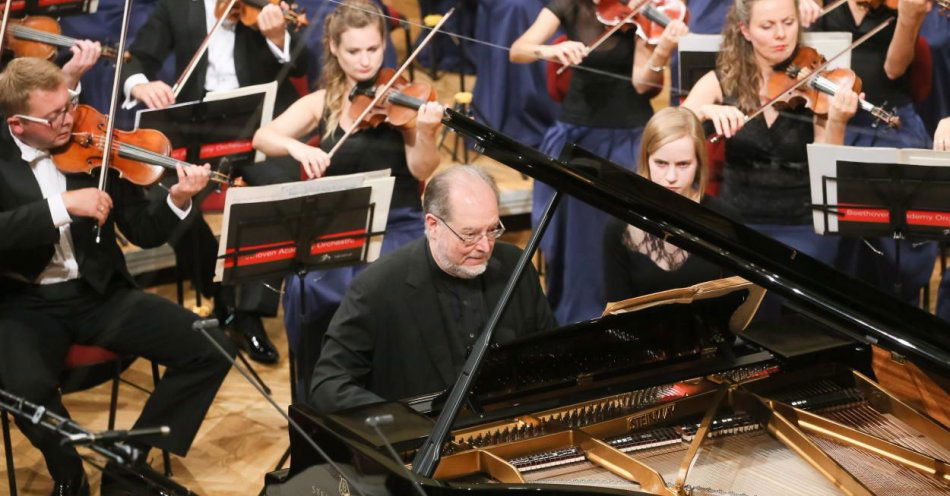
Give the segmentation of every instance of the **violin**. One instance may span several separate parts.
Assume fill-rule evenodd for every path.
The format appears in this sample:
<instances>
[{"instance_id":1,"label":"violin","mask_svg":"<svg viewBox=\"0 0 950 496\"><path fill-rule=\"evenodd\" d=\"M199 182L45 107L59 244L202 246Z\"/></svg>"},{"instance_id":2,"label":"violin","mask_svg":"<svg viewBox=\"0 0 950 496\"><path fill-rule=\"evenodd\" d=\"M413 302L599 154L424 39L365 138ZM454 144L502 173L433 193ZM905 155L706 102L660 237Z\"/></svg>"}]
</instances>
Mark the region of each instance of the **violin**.
<instances>
[{"instance_id":1,"label":"violin","mask_svg":"<svg viewBox=\"0 0 950 496\"><path fill-rule=\"evenodd\" d=\"M67 48L74 46L78 40L61 34L61 28L57 20L46 16L28 16L20 19L11 19L5 42L7 48L11 50L15 57L33 57L51 59L55 56L58 47ZM101 56L115 60L118 55L118 49L112 46L103 45ZM130 59L130 55L127 51L124 55L125 60Z\"/></svg>"},{"instance_id":2,"label":"violin","mask_svg":"<svg viewBox=\"0 0 950 496\"><path fill-rule=\"evenodd\" d=\"M232 15L244 25L248 27L255 27L257 24L257 19L260 12L264 7L270 4L274 4L279 5L281 0L239 0L229 13L224 12L228 4L227 0L220 0L216 2L215 11L215 15L218 19L225 15ZM309 25L306 15L302 12L296 10L296 5L290 10L284 11L284 18L287 24L296 30Z\"/></svg>"},{"instance_id":3,"label":"violin","mask_svg":"<svg viewBox=\"0 0 950 496\"><path fill-rule=\"evenodd\" d=\"M689 12L685 4L679 0L650 0L632 17L633 10L628 3L621 0L600 0L596 7L596 18L607 27L613 27L620 23L624 23L620 30L625 31L635 26L637 36L650 44L658 44L665 28L674 20L680 20L686 24L689 19Z\"/></svg>"},{"instance_id":4,"label":"violin","mask_svg":"<svg viewBox=\"0 0 950 496\"><path fill-rule=\"evenodd\" d=\"M398 76L384 98L380 99L359 123L360 128L376 127L385 122L395 127L410 129L414 127L418 109L427 102L437 100L437 94L433 87L426 83L409 83L403 76ZM395 72L392 68L382 68L378 73L376 79L356 84L349 94L350 101L349 118L355 122L373 101L376 96L377 89L385 86L392 80Z\"/></svg>"},{"instance_id":5,"label":"violin","mask_svg":"<svg viewBox=\"0 0 950 496\"><path fill-rule=\"evenodd\" d=\"M810 78L809 82L800 88L784 105L789 106L804 105L818 115L827 115L830 101L840 87L849 87L858 94L861 90L862 81L852 70L843 68L821 71L815 75L814 70L825 64L825 58L813 48L805 46L799 46L792 58L788 61L779 65L769 79L767 84L768 98L773 99L784 92L801 78ZM900 117L859 97L859 107L870 113L881 122L892 128L898 128L900 124Z\"/></svg>"},{"instance_id":6,"label":"violin","mask_svg":"<svg viewBox=\"0 0 950 496\"><path fill-rule=\"evenodd\" d=\"M167 137L159 131L151 129L141 129L133 131L114 130L108 166L117 170L122 178L141 186L149 186L158 182L165 170L175 170L178 165L185 166L190 164L170 157L171 144ZM91 173L102 165L105 134L107 125L105 116L89 105L78 105L74 112L74 122L71 140L64 145L51 151L54 162L62 173ZM226 184L230 181L228 175L212 170L210 180L219 183Z\"/></svg>"}]
</instances>

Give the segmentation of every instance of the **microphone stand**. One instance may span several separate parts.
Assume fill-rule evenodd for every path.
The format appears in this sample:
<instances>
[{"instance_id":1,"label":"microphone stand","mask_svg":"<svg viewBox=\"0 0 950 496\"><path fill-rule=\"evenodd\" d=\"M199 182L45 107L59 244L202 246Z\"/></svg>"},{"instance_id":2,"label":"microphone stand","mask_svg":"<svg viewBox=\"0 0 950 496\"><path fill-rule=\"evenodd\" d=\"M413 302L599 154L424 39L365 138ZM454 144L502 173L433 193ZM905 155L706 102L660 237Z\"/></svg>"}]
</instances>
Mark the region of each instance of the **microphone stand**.
<instances>
[{"instance_id":1,"label":"microphone stand","mask_svg":"<svg viewBox=\"0 0 950 496\"><path fill-rule=\"evenodd\" d=\"M300 434L310 445L337 473L341 479L346 481L351 489L360 496L367 496L351 478L345 475L341 469L298 423L289 416L284 409L277 404L273 397L264 392L260 384L252 379L249 373L239 366L232 356L208 333L208 329L217 328L219 324L218 319L203 319L195 321L192 325L193 330L200 332L231 364L244 378L248 383L252 385L271 406L287 421L289 426Z\"/></svg>"},{"instance_id":2,"label":"microphone stand","mask_svg":"<svg viewBox=\"0 0 950 496\"><path fill-rule=\"evenodd\" d=\"M10 413L56 433L63 437L61 444L81 444L112 461L126 466L131 465L140 459L141 451L121 441L114 441L102 442L99 438L101 434L90 431L70 419L51 412L45 407L30 402L0 388L0 408Z\"/></svg>"}]
</instances>

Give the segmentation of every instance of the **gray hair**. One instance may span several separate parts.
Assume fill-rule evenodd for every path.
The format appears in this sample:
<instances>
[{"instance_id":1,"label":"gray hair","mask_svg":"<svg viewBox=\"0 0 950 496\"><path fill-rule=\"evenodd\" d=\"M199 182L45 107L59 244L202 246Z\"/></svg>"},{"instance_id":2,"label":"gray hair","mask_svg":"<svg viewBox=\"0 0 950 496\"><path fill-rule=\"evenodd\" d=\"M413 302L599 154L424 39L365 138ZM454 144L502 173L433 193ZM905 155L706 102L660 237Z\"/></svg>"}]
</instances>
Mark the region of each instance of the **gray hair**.
<instances>
[{"instance_id":1,"label":"gray hair","mask_svg":"<svg viewBox=\"0 0 950 496\"><path fill-rule=\"evenodd\" d=\"M499 194L497 185L493 177L482 168L474 165L458 165L444 169L433 176L426 186L423 199L423 209L426 214L432 214L447 220L451 218L449 203L452 185L458 181L456 176L465 175L472 179L477 179L488 185L494 193L497 205Z\"/></svg>"}]
</instances>

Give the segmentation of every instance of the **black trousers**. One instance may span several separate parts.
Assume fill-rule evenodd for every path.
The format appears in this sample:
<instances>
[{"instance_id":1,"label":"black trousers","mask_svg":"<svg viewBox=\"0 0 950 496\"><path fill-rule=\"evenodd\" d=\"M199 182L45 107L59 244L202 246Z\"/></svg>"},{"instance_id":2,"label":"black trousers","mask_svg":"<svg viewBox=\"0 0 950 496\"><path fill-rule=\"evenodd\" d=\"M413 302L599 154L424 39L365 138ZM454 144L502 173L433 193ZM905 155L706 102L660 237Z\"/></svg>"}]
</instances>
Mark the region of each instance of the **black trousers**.
<instances>
[{"instance_id":1,"label":"black trousers","mask_svg":"<svg viewBox=\"0 0 950 496\"><path fill-rule=\"evenodd\" d=\"M0 305L0 383L6 390L43 406L60 415L68 416L60 398L59 379L67 349L73 343L101 346L120 354L139 356L166 366L166 371L147 401L134 428L168 425L171 429L171 435L146 441L149 445L185 456L219 388L230 368L230 363L202 334L190 328L196 316L171 301L129 286L118 277L105 295L96 294L82 279L48 286L29 286L24 293L3 295ZM60 448L58 435L17 418L17 424L23 433L43 454L52 477L58 481L70 480L82 469L81 461L73 448ZM225 349L234 354L233 345L217 330L211 333Z\"/></svg>"}]
</instances>

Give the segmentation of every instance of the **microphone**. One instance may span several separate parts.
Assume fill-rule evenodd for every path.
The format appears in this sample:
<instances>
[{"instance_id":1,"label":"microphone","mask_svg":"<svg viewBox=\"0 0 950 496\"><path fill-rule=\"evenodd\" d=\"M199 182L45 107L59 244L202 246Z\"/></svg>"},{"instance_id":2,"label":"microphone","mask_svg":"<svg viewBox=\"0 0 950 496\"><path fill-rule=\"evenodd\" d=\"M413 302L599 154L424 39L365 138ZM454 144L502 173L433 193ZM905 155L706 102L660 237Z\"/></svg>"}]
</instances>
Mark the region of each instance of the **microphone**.
<instances>
[{"instance_id":1,"label":"microphone","mask_svg":"<svg viewBox=\"0 0 950 496\"><path fill-rule=\"evenodd\" d=\"M394 418L392 414L385 414L383 415L378 415L367 417L364 421L366 425L374 427L381 425L386 425L394 423Z\"/></svg>"},{"instance_id":2,"label":"microphone","mask_svg":"<svg viewBox=\"0 0 950 496\"><path fill-rule=\"evenodd\" d=\"M218 319L212 318L206 319L200 319L193 322L192 327L195 330L204 330L209 329L218 328L219 324Z\"/></svg>"},{"instance_id":3,"label":"microphone","mask_svg":"<svg viewBox=\"0 0 950 496\"><path fill-rule=\"evenodd\" d=\"M74 435L60 441L60 446L77 445L86 445L94 443L109 443L128 440L140 437L155 436L168 436L172 430L167 426L154 427L126 430L109 430L96 433L85 433Z\"/></svg>"},{"instance_id":4,"label":"microphone","mask_svg":"<svg viewBox=\"0 0 950 496\"><path fill-rule=\"evenodd\" d=\"M372 427L383 442L389 454L398 467L402 467L405 473L420 496L428 496L417 479L417 475L407 468L385 435L379 427L381 425L386 425L394 423L394 416L391 414L378 415L370 416L364 419L364 423L368 426Z\"/></svg>"}]
</instances>

